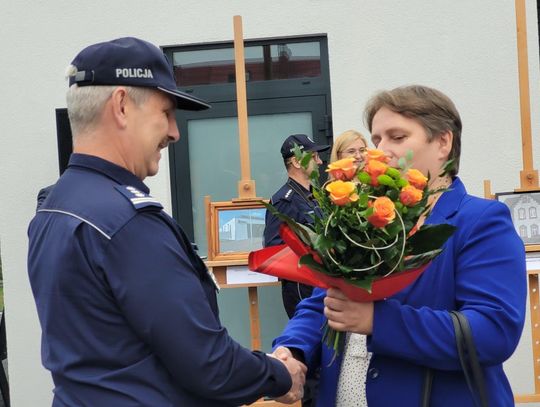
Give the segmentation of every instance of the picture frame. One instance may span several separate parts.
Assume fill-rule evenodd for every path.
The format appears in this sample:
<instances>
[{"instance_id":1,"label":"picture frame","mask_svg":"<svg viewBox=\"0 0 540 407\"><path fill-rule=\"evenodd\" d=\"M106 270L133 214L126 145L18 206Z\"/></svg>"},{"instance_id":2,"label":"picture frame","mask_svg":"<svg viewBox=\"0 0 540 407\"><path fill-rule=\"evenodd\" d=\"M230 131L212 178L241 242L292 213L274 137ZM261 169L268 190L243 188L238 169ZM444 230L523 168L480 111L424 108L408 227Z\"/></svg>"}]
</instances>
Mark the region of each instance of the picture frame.
<instances>
[{"instance_id":1,"label":"picture frame","mask_svg":"<svg viewBox=\"0 0 540 407\"><path fill-rule=\"evenodd\" d=\"M250 251L261 249L263 246L263 236L265 225L265 215L266 209L261 201L238 201L210 202L209 199L206 203L206 209L208 248L208 260L212 261L229 260L247 260Z\"/></svg>"},{"instance_id":2,"label":"picture frame","mask_svg":"<svg viewBox=\"0 0 540 407\"><path fill-rule=\"evenodd\" d=\"M512 221L517 232L523 241L527 251L540 251L540 190L534 191L517 191L496 193L495 198L507 205L510 210Z\"/></svg>"}]
</instances>

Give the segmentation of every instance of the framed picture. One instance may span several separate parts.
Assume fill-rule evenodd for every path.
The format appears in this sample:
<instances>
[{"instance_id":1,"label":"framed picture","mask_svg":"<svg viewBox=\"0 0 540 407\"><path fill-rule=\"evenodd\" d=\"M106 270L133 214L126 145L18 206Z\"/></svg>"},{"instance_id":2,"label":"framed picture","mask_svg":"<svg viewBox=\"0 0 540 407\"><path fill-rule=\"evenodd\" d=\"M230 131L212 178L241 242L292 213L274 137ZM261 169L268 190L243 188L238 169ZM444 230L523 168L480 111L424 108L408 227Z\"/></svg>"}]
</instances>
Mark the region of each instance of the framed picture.
<instances>
[{"instance_id":1,"label":"framed picture","mask_svg":"<svg viewBox=\"0 0 540 407\"><path fill-rule=\"evenodd\" d=\"M263 247L263 236L265 225L265 214L266 210L263 204L258 201L231 201L227 202L207 202L207 209L208 260L236 260L247 259L249 252Z\"/></svg>"},{"instance_id":2,"label":"framed picture","mask_svg":"<svg viewBox=\"0 0 540 407\"><path fill-rule=\"evenodd\" d=\"M509 207L513 223L517 232L522 239L528 251L535 251L540 250L540 191L532 191L530 192L505 192L495 194L496 199L504 203Z\"/></svg>"}]
</instances>

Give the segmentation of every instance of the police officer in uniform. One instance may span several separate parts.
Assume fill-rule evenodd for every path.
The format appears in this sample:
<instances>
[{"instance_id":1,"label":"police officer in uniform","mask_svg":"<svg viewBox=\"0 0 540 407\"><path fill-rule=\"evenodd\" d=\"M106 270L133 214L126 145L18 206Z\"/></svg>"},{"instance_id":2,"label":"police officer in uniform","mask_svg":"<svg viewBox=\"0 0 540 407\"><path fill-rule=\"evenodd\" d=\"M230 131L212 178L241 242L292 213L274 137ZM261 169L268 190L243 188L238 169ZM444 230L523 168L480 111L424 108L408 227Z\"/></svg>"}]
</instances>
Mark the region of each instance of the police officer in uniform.
<instances>
[{"instance_id":1,"label":"police officer in uniform","mask_svg":"<svg viewBox=\"0 0 540 407\"><path fill-rule=\"evenodd\" d=\"M53 407L106 406L194 406L234 406L252 402L265 395L290 403L302 397L305 366L291 358L279 358L243 348L231 338L219 320L216 296L216 284L181 229L150 194L142 180L157 173L162 150L179 139L174 109L200 110L210 107L205 102L177 91L171 67L160 49L149 43L135 38L123 38L86 47L78 54L69 70L70 85L67 98L74 148L68 167L40 206L29 227L28 271L42 330L42 362L51 372L55 384Z\"/></svg>"},{"instance_id":2,"label":"police officer in uniform","mask_svg":"<svg viewBox=\"0 0 540 407\"><path fill-rule=\"evenodd\" d=\"M288 176L287 182L272 196L271 203L278 211L290 217L300 223L308 225L313 223L313 216L320 215L320 210L310 191L310 182L309 175L317 166L323 164L317 153L330 149L330 145L318 145L307 136L303 134L295 134L286 138L281 148L281 153ZM282 280L282 296L285 309L289 318L293 317L296 306L301 299L311 296L313 287L286 280ZM265 219L264 242L265 247L284 243L279 234L279 228L281 221L267 210ZM305 170L294 156L294 148L296 144L302 151L309 151L313 153L313 158Z\"/></svg>"}]
</instances>

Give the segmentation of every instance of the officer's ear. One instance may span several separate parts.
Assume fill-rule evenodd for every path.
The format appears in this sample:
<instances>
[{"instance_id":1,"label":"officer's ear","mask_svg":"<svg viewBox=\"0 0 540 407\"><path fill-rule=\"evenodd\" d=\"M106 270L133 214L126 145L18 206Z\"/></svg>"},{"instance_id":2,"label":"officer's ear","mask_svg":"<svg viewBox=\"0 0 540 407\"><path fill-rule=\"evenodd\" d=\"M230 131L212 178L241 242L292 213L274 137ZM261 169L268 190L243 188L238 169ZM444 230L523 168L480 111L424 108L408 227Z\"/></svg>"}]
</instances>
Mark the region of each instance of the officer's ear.
<instances>
[{"instance_id":1,"label":"officer's ear","mask_svg":"<svg viewBox=\"0 0 540 407\"><path fill-rule=\"evenodd\" d=\"M300 169L301 167L301 165L297 158L293 156L293 157L290 158L290 166L294 167L295 168Z\"/></svg>"},{"instance_id":2,"label":"officer's ear","mask_svg":"<svg viewBox=\"0 0 540 407\"><path fill-rule=\"evenodd\" d=\"M112 116L117 125L121 128L125 128L127 124L126 110L129 99L128 98L127 91L125 87L118 87L114 89L111 95L110 101L112 112Z\"/></svg>"}]
</instances>

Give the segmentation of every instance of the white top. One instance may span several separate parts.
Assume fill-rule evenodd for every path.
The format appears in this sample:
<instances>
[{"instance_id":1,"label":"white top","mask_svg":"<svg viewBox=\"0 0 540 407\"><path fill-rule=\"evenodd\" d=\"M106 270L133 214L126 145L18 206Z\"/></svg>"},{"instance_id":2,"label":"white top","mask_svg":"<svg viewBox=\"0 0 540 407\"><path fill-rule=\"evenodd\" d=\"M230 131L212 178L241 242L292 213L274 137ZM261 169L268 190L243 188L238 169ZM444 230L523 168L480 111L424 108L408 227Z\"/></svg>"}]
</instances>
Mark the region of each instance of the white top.
<instances>
[{"instance_id":1,"label":"white top","mask_svg":"<svg viewBox=\"0 0 540 407\"><path fill-rule=\"evenodd\" d=\"M339 377L336 401L336 407L367 407L366 392L366 388L365 383L371 355L367 350L366 341L366 336L354 333L347 333L346 343L344 351L343 360Z\"/></svg>"}]
</instances>

